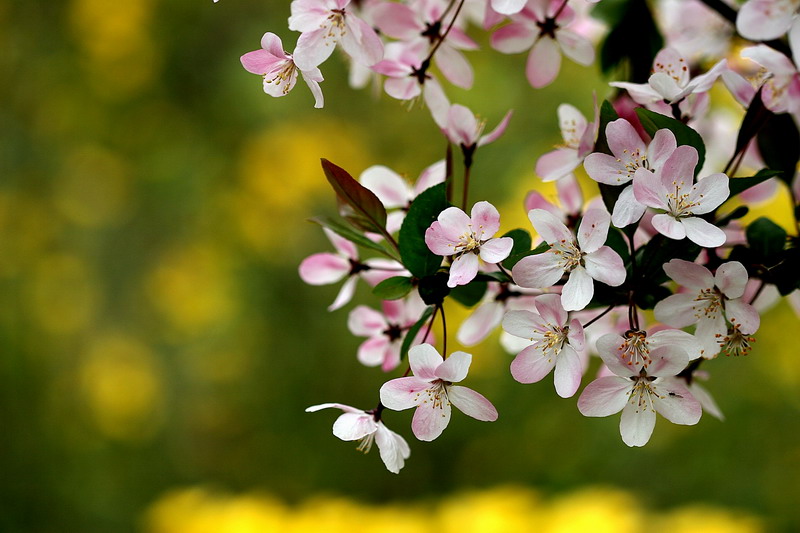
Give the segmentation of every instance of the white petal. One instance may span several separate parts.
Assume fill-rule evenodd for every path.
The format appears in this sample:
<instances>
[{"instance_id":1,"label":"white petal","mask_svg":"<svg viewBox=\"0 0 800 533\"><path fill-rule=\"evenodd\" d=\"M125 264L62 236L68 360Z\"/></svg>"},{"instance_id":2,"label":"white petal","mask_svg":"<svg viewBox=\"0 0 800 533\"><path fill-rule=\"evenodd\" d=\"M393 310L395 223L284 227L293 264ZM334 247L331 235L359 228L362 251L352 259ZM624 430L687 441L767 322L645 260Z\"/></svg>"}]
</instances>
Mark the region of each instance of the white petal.
<instances>
[{"instance_id":1,"label":"white petal","mask_svg":"<svg viewBox=\"0 0 800 533\"><path fill-rule=\"evenodd\" d=\"M495 421L499 417L496 409L491 402L482 395L469 388L461 386L450 386L447 390L448 398L453 405L465 414L480 421Z\"/></svg>"}]
</instances>

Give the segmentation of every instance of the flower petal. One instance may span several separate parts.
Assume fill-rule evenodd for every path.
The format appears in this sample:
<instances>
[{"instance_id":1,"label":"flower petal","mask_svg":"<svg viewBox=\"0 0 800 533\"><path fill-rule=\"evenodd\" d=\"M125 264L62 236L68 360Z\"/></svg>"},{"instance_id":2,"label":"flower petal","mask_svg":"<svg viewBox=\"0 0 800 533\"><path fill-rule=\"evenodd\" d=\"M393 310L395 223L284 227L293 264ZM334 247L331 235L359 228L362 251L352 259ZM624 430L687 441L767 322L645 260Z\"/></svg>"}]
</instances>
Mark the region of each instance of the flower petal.
<instances>
[{"instance_id":1,"label":"flower petal","mask_svg":"<svg viewBox=\"0 0 800 533\"><path fill-rule=\"evenodd\" d=\"M333 425L333 434L342 440L347 441L357 440L376 431L377 427L376 423L371 415L364 413L359 414L355 413L345 413L337 418Z\"/></svg>"},{"instance_id":2,"label":"flower petal","mask_svg":"<svg viewBox=\"0 0 800 533\"><path fill-rule=\"evenodd\" d=\"M482 341L500 324L503 319L504 306L499 302L492 301L483 303L477 307L473 313L463 321L457 333L457 341L464 346L472 346Z\"/></svg>"},{"instance_id":3,"label":"flower petal","mask_svg":"<svg viewBox=\"0 0 800 533\"><path fill-rule=\"evenodd\" d=\"M478 240L482 241L492 237L500 230L500 215L497 209L491 203L484 201L480 201L473 205L470 215L471 220L472 230L475 234Z\"/></svg>"},{"instance_id":4,"label":"flower petal","mask_svg":"<svg viewBox=\"0 0 800 533\"><path fill-rule=\"evenodd\" d=\"M429 382L414 376L392 379L383 384L380 389L380 401L387 409L398 411L414 407L418 404L421 393L431 386Z\"/></svg>"},{"instance_id":5,"label":"flower petal","mask_svg":"<svg viewBox=\"0 0 800 533\"><path fill-rule=\"evenodd\" d=\"M529 288L545 288L550 287L559 281L564 273L564 269L558 256L550 251L540 254L523 257L520 261L516 263L512 269L512 275L516 284L522 287Z\"/></svg>"},{"instance_id":6,"label":"flower petal","mask_svg":"<svg viewBox=\"0 0 800 533\"><path fill-rule=\"evenodd\" d=\"M746 335L750 335L756 332L760 325L760 317L758 311L751 305L746 303L741 298L725 301L725 310L726 316L731 323L739 326L742 333Z\"/></svg>"},{"instance_id":7,"label":"flower petal","mask_svg":"<svg viewBox=\"0 0 800 533\"><path fill-rule=\"evenodd\" d=\"M513 378L517 381L524 384L535 383L540 381L551 372L556 363L556 355L551 351L544 353L538 345L531 345L519 352L509 367Z\"/></svg>"},{"instance_id":8,"label":"flower petal","mask_svg":"<svg viewBox=\"0 0 800 533\"><path fill-rule=\"evenodd\" d=\"M570 230L556 216L545 210L539 209L535 209L528 212L528 217L537 233L549 244L564 242L572 242L574 238Z\"/></svg>"},{"instance_id":9,"label":"flower petal","mask_svg":"<svg viewBox=\"0 0 800 533\"><path fill-rule=\"evenodd\" d=\"M727 238L725 232L721 229L703 219L696 217L688 217L679 220L683 227L687 238L700 246L710 248L720 247L726 242Z\"/></svg>"},{"instance_id":10,"label":"flower petal","mask_svg":"<svg viewBox=\"0 0 800 533\"><path fill-rule=\"evenodd\" d=\"M566 344L557 356L555 365L554 380L555 387L557 394L563 398L568 398L573 396L579 387L583 373L583 370L580 358L575 349Z\"/></svg>"},{"instance_id":11,"label":"flower petal","mask_svg":"<svg viewBox=\"0 0 800 533\"><path fill-rule=\"evenodd\" d=\"M460 285L465 285L472 281L478 273L479 267L479 261L478 256L473 253L467 253L457 257L450 266L449 278L447 284L450 289Z\"/></svg>"},{"instance_id":12,"label":"flower petal","mask_svg":"<svg viewBox=\"0 0 800 533\"><path fill-rule=\"evenodd\" d=\"M364 337L370 337L381 334L387 327L388 325L383 315L377 311L366 306L359 305L350 312L348 316L348 328L353 335Z\"/></svg>"},{"instance_id":13,"label":"flower petal","mask_svg":"<svg viewBox=\"0 0 800 533\"><path fill-rule=\"evenodd\" d=\"M471 354L461 351L454 352L438 366L435 370L435 376L440 379L451 382L459 382L466 378L468 373L472 358Z\"/></svg>"},{"instance_id":14,"label":"flower petal","mask_svg":"<svg viewBox=\"0 0 800 533\"><path fill-rule=\"evenodd\" d=\"M438 402L434 406L434 402L430 401L419 404L414 414L412 421L412 431L419 440L426 441L433 441L442 433L449 423L451 412L450 402L446 401Z\"/></svg>"},{"instance_id":15,"label":"flower petal","mask_svg":"<svg viewBox=\"0 0 800 533\"><path fill-rule=\"evenodd\" d=\"M587 272L585 268L578 266L569 275L569 277L563 288L561 298L562 304L565 310L570 311L575 311L584 309L592 299L594 292L594 283L592 278Z\"/></svg>"},{"instance_id":16,"label":"flower petal","mask_svg":"<svg viewBox=\"0 0 800 533\"><path fill-rule=\"evenodd\" d=\"M447 392L449 401L457 408L465 414L475 419L482 421L495 421L498 417L498 412L491 402L478 392L466 387L456 385L448 387Z\"/></svg>"},{"instance_id":17,"label":"flower petal","mask_svg":"<svg viewBox=\"0 0 800 533\"><path fill-rule=\"evenodd\" d=\"M619 286L624 282L627 274L624 263L619 255L614 250L607 246L602 246L601 248L584 256L584 260L586 271L590 277L607 285L612 286Z\"/></svg>"},{"instance_id":18,"label":"flower petal","mask_svg":"<svg viewBox=\"0 0 800 533\"><path fill-rule=\"evenodd\" d=\"M336 254L325 252L311 255L302 261L299 267L299 275L304 282L313 285L322 285L335 283L345 277L351 271L351 266L348 259Z\"/></svg>"},{"instance_id":19,"label":"flower petal","mask_svg":"<svg viewBox=\"0 0 800 533\"><path fill-rule=\"evenodd\" d=\"M658 379L652 384L657 390L659 396L655 398L653 404L657 412L673 423L683 425L693 425L700 421L702 413L702 408L700 404L694 397L686 386L677 379Z\"/></svg>"},{"instance_id":20,"label":"flower petal","mask_svg":"<svg viewBox=\"0 0 800 533\"><path fill-rule=\"evenodd\" d=\"M714 277L714 283L727 298L733 299L740 298L744 293L748 278L748 274L744 266L739 261L730 261L722 265L718 268Z\"/></svg>"},{"instance_id":21,"label":"flower petal","mask_svg":"<svg viewBox=\"0 0 800 533\"><path fill-rule=\"evenodd\" d=\"M404 467L404 462L410 455L410 449L407 443L403 437L387 428L382 422L378 422L375 437L375 442L379 450L380 456L386 467L391 472L397 474Z\"/></svg>"},{"instance_id":22,"label":"flower petal","mask_svg":"<svg viewBox=\"0 0 800 533\"><path fill-rule=\"evenodd\" d=\"M491 239L484 243L480 247L480 258L487 263L492 264L500 263L508 257L513 247L514 243L513 239L509 237L500 237L502 238Z\"/></svg>"},{"instance_id":23,"label":"flower petal","mask_svg":"<svg viewBox=\"0 0 800 533\"><path fill-rule=\"evenodd\" d=\"M424 380L431 381L437 378L436 370L443 362L443 358L432 345L426 343L415 346L409 350L408 357L410 366L415 376Z\"/></svg>"},{"instance_id":24,"label":"flower petal","mask_svg":"<svg viewBox=\"0 0 800 533\"><path fill-rule=\"evenodd\" d=\"M605 243L609 229L611 216L606 211L599 209L590 209L585 212L582 220L577 232L577 238L579 246L582 252L589 253L596 251Z\"/></svg>"},{"instance_id":25,"label":"flower petal","mask_svg":"<svg viewBox=\"0 0 800 533\"><path fill-rule=\"evenodd\" d=\"M661 213L654 216L651 220L651 224L658 232L667 237L676 240L683 240L686 236L686 227L681 223L687 219L681 221L670 215Z\"/></svg>"},{"instance_id":26,"label":"flower petal","mask_svg":"<svg viewBox=\"0 0 800 533\"><path fill-rule=\"evenodd\" d=\"M529 82L534 88L541 88L552 83L557 76L560 69L561 57L559 45L554 39L544 36L540 36L533 46L527 60L526 69L526 75Z\"/></svg>"},{"instance_id":27,"label":"flower petal","mask_svg":"<svg viewBox=\"0 0 800 533\"><path fill-rule=\"evenodd\" d=\"M646 402L641 406L634 400L626 404L622 412L620 423L620 433L625 444L631 447L640 447L646 445L651 436L655 425L656 417L656 412L648 406Z\"/></svg>"},{"instance_id":28,"label":"flower petal","mask_svg":"<svg viewBox=\"0 0 800 533\"><path fill-rule=\"evenodd\" d=\"M597 379L587 385L578 400L578 408L581 414L588 417L604 417L618 412L625 407L633 384L631 380L617 376L606 376Z\"/></svg>"}]
</instances>

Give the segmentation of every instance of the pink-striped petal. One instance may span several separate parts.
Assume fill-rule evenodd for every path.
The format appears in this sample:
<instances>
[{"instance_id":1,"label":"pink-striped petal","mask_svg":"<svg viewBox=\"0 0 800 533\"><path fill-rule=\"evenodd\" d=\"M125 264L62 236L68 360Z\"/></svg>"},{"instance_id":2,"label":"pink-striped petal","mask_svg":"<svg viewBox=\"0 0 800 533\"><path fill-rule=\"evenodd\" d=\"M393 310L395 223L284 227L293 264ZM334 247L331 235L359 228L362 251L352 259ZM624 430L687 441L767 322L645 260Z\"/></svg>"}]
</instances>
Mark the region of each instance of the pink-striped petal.
<instances>
[{"instance_id":1,"label":"pink-striped petal","mask_svg":"<svg viewBox=\"0 0 800 533\"><path fill-rule=\"evenodd\" d=\"M498 412L491 402L481 394L469 388L461 386L450 386L447 390L448 400L458 409L468 416L480 421L496 421L498 417Z\"/></svg>"},{"instance_id":2,"label":"pink-striped petal","mask_svg":"<svg viewBox=\"0 0 800 533\"><path fill-rule=\"evenodd\" d=\"M531 50L526 65L526 75L529 82L534 88L541 88L546 86L553 82L557 76L560 69L561 59L560 49L557 43L554 39L544 36L540 36Z\"/></svg>"},{"instance_id":3,"label":"pink-striped petal","mask_svg":"<svg viewBox=\"0 0 800 533\"><path fill-rule=\"evenodd\" d=\"M430 385L429 381L413 376L394 379L384 383L379 392L381 402L387 409L398 411L410 408L416 406L424 392Z\"/></svg>"},{"instance_id":4,"label":"pink-striped petal","mask_svg":"<svg viewBox=\"0 0 800 533\"><path fill-rule=\"evenodd\" d=\"M544 253L525 257L515 264L512 270L512 275L516 284L522 287L529 288L544 288L551 287L559 281L564 273L564 269L559 257L550 251Z\"/></svg>"},{"instance_id":5,"label":"pink-striped petal","mask_svg":"<svg viewBox=\"0 0 800 533\"><path fill-rule=\"evenodd\" d=\"M443 358L433 346L426 343L414 347L409 350L408 355L409 363L414 375L418 378L429 381L437 379L436 370L443 362Z\"/></svg>"},{"instance_id":6,"label":"pink-striped petal","mask_svg":"<svg viewBox=\"0 0 800 533\"><path fill-rule=\"evenodd\" d=\"M627 403L628 396L634 385L631 380L617 376L606 376L597 379L587 385L578 400L578 408L582 415L590 417L604 417L618 412L624 408Z\"/></svg>"}]
</instances>

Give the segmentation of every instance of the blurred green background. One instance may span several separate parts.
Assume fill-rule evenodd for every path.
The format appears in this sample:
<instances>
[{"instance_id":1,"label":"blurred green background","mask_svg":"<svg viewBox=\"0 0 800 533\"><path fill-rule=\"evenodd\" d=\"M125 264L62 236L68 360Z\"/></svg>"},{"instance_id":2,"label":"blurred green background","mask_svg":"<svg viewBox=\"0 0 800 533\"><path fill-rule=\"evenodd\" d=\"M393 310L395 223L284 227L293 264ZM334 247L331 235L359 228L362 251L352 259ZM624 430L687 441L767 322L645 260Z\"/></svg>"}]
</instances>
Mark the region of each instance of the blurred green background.
<instances>
[{"instance_id":1,"label":"blurred green background","mask_svg":"<svg viewBox=\"0 0 800 533\"><path fill-rule=\"evenodd\" d=\"M498 423L483 424L458 414L435 444L417 442L408 430L412 412L386 413L387 424L408 438L413 453L398 477L386 472L375 450L365 457L330 434L336 412L303 413L306 406L331 400L368 408L376 404L378 387L390 377L355 361L359 340L346 332L347 310L325 312L339 287L306 287L297 276L297 266L306 255L331 248L319 229L305 219L334 211L334 201L319 168L319 157L328 158L356 175L372 164L385 164L413 179L425 167L444 156L445 142L424 110L346 87L346 70L337 54L323 66L326 109L313 110L313 99L302 81L288 97L274 100L261 92L261 79L242 70L238 56L257 47L264 31L277 32L290 50L297 36L286 29L288 2L230 0L0 1L0 100L0 358L0 532L246 531L333 530L388 528L433 527L441 530L516 531L535 523L547 531L638 531L644 522L671 531L799 530L797 478L800 473L800 364L793 339L799 322L784 303L765 314L757 345L750 357L712 361L709 386L728 419L723 423L705 415L697 427L678 427L661 420L646 449L629 449L619 440L618 417L583 419L572 400L558 399L548 381L528 387L515 383L507 370L511 358L497 347L496 335L476 349L470 384L491 399L501 413ZM470 55L478 75L473 92L450 91L451 98L485 116L491 129L510 107L516 111L505 137L477 153L472 196L500 205L505 229L528 226L521 208L524 193L536 185L534 159L560 141L555 109L564 100L591 114L591 90L607 95L606 84L593 71L565 61L559 83L539 92L528 87L523 74L524 56L503 56L487 49ZM355 300L377 307L363 286ZM451 308L452 324L466 312Z\"/></svg>"}]
</instances>

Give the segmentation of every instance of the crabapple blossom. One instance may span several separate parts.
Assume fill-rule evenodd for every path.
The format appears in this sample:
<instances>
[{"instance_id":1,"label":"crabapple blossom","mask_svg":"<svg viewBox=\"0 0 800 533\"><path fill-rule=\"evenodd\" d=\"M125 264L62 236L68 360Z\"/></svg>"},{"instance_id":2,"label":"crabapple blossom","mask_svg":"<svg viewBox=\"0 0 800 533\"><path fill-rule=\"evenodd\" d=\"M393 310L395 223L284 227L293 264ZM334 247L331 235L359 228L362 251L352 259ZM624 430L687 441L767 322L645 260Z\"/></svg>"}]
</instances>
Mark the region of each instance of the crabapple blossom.
<instances>
[{"instance_id":1,"label":"crabapple blossom","mask_svg":"<svg viewBox=\"0 0 800 533\"><path fill-rule=\"evenodd\" d=\"M741 57L749 59L761 65L768 73L763 82L761 96L764 106L774 113L795 113L800 112L800 74L795 64L783 54L765 45L744 48L741 52ZM756 92L752 87L748 90L746 85L736 85L732 82L732 75L728 74L729 87L749 95ZM791 41L792 45L792 51L800 52L800 47L797 47L795 41ZM748 103L753 96L744 96Z\"/></svg>"},{"instance_id":2,"label":"crabapple blossom","mask_svg":"<svg viewBox=\"0 0 800 533\"><path fill-rule=\"evenodd\" d=\"M390 472L397 474L403 468L405 460L410 456L410 449L404 438L398 434L388 429L380 419L380 408L370 411L364 411L347 405L336 403L326 403L308 407L305 412L314 412L328 408L336 408L345 412L338 417L333 426L333 435L345 441L361 440L357 449L365 453L370 452L373 442L377 444L382 461Z\"/></svg>"},{"instance_id":3,"label":"crabapple blossom","mask_svg":"<svg viewBox=\"0 0 800 533\"><path fill-rule=\"evenodd\" d=\"M289 29L301 32L294 54L294 61L301 70L308 70L322 64L331 54L336 44L340 44L343 50L354 60L367 66L373 65L383 58L383 45L373 28L350 11L350 0L293 0L291 4L291 15L289 19Z\"/></svg>"},{"instance_id":4,"label":"crabapple blossom","mask_svg":"<svg viewBox=\"0 0 800 533\"><path fill-rule=\"evenodd\" d=\"M644 446L649 440L655 425L656 411L673 423L692 426L698 422L702 413L701 405L690 393L684 381L672 378L685 369L689 361L685 351L677 346L665 344L651 350L648 356L650 361L646 369L630 364L630 359L624 358L619 350L607 350L608 344L616 345L618 337L612 334L610 343L602 338L598 341L599 354L608 368L614 375L600 377L587 385L578 400L578 409L584 416L603 417L622 411L620 430L623 442L629 446Z\"/></svg>"},{"instance_id":5,"label":"crabapple blossom","mask_svg":"<svg viewBox=\"0 0 800 533\"><path fill-rule=\"evenodd\" d=\"M513 278L518 285L529 288L545 288L556 284L564 274L568 274L568 279L562 290L561 301L564 309L570 311L583 309L588 305L594 294L594 280L613 286L620 286L625 280L626 272L623 262L619 255L609 247L604 245L610 225L610 214L598 209L590 209L586 211L577 232L577 240L570 230L552 214L542 209L533 209L528 215L531 222L538 233L551 247L543 253L525 257L515 264L512 270Z\"/></svg>"},{"instance_id":6,"label":"crabapple blossom","mask_svg":"<svg viewBox=\"0 0 800 533\"><path fill-rule=\"evenodd\" d=\"M491 40L492 47L503 53L510 54L520 53L530 49L526 67L526 75L529 82L534 88L541 88L548 85L554 81L560 69L562 51L568 57L579 64L589 66L594 60L594 50L590 40L566 28L574 18L574 11L562 0L529 0L523 9L512 16L512 23L502 27L493 34ZM502 3L513 4L515 0L506 0Z\"/></svg>"},{"instance_id":7,"label":"crabapple blossom","mask_svg":"<svg viewBox=\"0 0 800 533\"><path fill-rule=\"evenodd\" d=\"M513 240L509 237L492 238L500 228L500 218L497 209L487 201L474 204L470 216L457 207L450 207L441 212L435 222L426 230L425 241L429 249L435 254L447 257L453 257L447 284L450 288L467 284L477 275L479 267L479 258L490 264L499 263L508 257L513 246Z\"/></svg>"},{"instance_id":8,"label":"crabapple blossom","mask_svg":"<svg viewBox=\"0 0 800 533\"><path fill-rule=\"evenodd\" d=\"M764 41L778 38L785 34L792 28L797 26L797 14L800 9L800 0L749 0L742 5L737 14L736 25L737 31L745 38L757 41Z\"/></svg>"},{"instance_id":9,"label":"crabapple blossom","mask_svg":"<svg viewBox=\"0 0 800 533\"><path fill-rule=\"evenodd\" d=\"M380 390L381 403L387 408L398 411L416 407L412 422L412 431L419 440L431 441L437 438L449 424L452 405L471 417L481 421L495 421L498 417L498 413L490 401L480 394L469 388L452 384L461 381L467 377L472 355L464 352L454 352L445 360L431 344L421 344L410 349L408 355L409 363L414 375L395 379L385 383Z\"/></svg>"},{"instance_id":10,"label":"crabapple blossom","mask_svg":"<svg viewBox=\"0 0 800 533\"><path fill-rule=\"evenodd\" d=\"M353 243L330 230L323 228L325 234L336 249L337 253L324 252L311 255L302 261L299 268L299 275L304 282L313 285L323 285L335 283L341 280L346 279L333 303L328 307L328 311L334 311L345 305L352 299L358 277L363 277L369 284L374 285L393 275L400 275L404 270L402 266L395 261L377 258L360 261L356 247Z\"/></svg>"},{"instance_id":11,"label":"crabapple blossom","mask_svg":"<svg viewBox=\"0 0 800 533\"><path fill-rule=\"evenodd\" d=\"M263 84L264 92L274 97L284 96L295 86L298 70L314 96L315 100L315 108L322 108L324 104L324 99L319 83L323 81L323 77L319 69L314 67L303 70L297 67L291 54L287 54L283 49L281 39L276 35L267 31L262 38L261 43L262 49L246 53L240 59L243 66L249 72L263 76Z\"/></svg>"},{"instance_id":12,"label":"crabapple blossom","mask_svg":"<svg viewBox=\"0 0 800 533\"><path fill-rule=\"evenodd\" d=\"M388 300L382 302L383 314L363 305L353 308L348 317L348 327L353 335L369 338L358 348L358 361L367 366L380 366L385 371L391 371L399 365L401 347L407 331L421 316L426 306L418 294L414 293L405 300ZM423 332L419 330L415 344L422 340Z\"/></svg>"},{"instance_id":13,"label":"crabapple blossom","mask_svg":"<svg viewBox=\"0 0 800 533\"><path fill-rule=\"evenodd\" d=\"M528 290L506 283L490 283L482 302L475 309L461 324L456 337L459 343L465 346L472 346L484 340L496 327L500 326L507 309L523 309L533 305L534 297Z\"/></svg>"},{"instance_id":14,"label":"crabapple blossom","mask_svg":"<svg viewBox=\"0 0 800 533\"><path fill-rule=\"evenodd\" d=\"M453 143L460 147L471 164L472 155L477 148L495 141L503 134L512 115L512 111L508 111L496 128L486 135L481 135L485 126L485 121L478 121L472 111L458 103L448 106L446 114L442 114L439 110L432 110L434 117L440 116L444 118L444 122L440 126L446 137Z\"/></svg>"},{"instance_id":15,"label":"crabapple blossom","mask_svg":"<svg viewBox=\"0 0 800 533\"><path fill-rule=\"evenodd\" d=\"M676 329L661 329L650 333L639 330L629 330L622 334L606 334L597 339L596 346L598 353L606 352L616 354L617 358L630 367L636 373L641 369L648 370L652 362L651 351L655 350L662 346L673 346L681 349L687 354L689 361L701 357L702 351L695 337L687 332Z\"/></svg>"},{"instance_id":16,"label":"crabapple blossom","mask_svg":"<svg viewBox=\"0 0 800 533\"><path fill-rule=\"evenodd\" d=\"M537 160L535 170L544 182L558 180L571 174L593 150L598 135L599 125L599 108L595 100L594 107L594 118L592 122L588 122L578 109L569 104L561 104L558 108L559 125L564 144L560 147L543 155Z\"/></svg>"},{"instance_id":17,"label":"crabapple blossom","mask_svg":"<svg viewBox=\"0 0 800 533\"><path fill-rule=\"evenodd\" d=\"M642 168L655 171L660 168L677 147L677 142L673 133L667 129L658 130L650 144L646 145L631 124L626 119L617 119L606 126L606 136L609 148L613 155L598 153L589 154L584 162L584 167L591 178L600 183L611 185L626 185L633 179L637 169ZM627 185L620 194L612 212L612 221L615 226L621 228L639 220L647 208L635 199L633 185Z\"/></svg>"},{"instance_id":18,"label":"crabapple blossom","mask_svg":"<svg viewBox=\"0 0 800 533\"><path fill-rule=\"evenodd\" d=\"M694 183L693 174L698 161L697 151L694 147L683 145L676 148L662 166L654 172L642 167L638 168L634 175L634 194L636 201L664 212L652 217L652 225L660 233L671 239L679 240L686 238L703 247L719 247L727 241L724 231L698 216L712 212L729 197L728 177L721 173L712 174Z\"/></svg>"},{"instance_id":19,"label":"crabapple blossom","mask_svg":"<svg viewBox=\"0 0 800 533\"><path fill-rule=\"evenodd\" d=\"M555 368L554 381L558 395L565 398L573 396L578 389L584 369L578 352L584 349L584 335L583 328L577 319L569 320L568 314L561 305L560 296L556 294L546 294L536 298L534 305L537 312L525 310L509 311L503 319L503 329L511 335L529 340L534 343L518 353L511 365L511 374L519 383L534 383L540 381Z\"/></svg>"},{"instance_id":20,"label":"crabapple blossom","mask_svg":"<svg viewBox=\"0 0 800 533\"><path fill-rule=\"evenodd\" d=\"M671 279L689 291L672 295L657 303L653 311L657 319L674 327L686 327L696 323L695 335L702 345L704 358L713 358L722 349L734 354L746 353L752 339L747 336L756 332L760 324L759 314L752 305L745 303L742 299L748 279L747 271L739 261L732 261L722 264L713 275L705 266L679 259L673 259L662 267Z\"/></svg>"}]
</instances>

